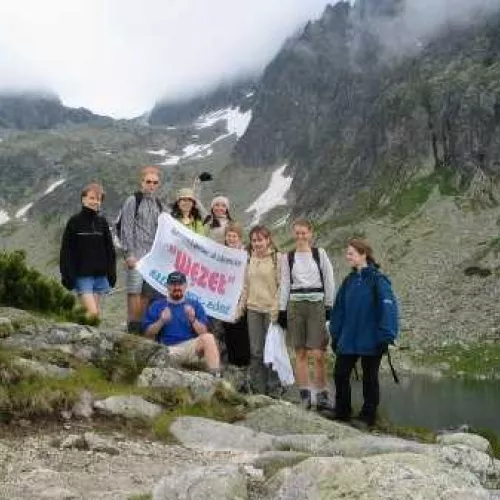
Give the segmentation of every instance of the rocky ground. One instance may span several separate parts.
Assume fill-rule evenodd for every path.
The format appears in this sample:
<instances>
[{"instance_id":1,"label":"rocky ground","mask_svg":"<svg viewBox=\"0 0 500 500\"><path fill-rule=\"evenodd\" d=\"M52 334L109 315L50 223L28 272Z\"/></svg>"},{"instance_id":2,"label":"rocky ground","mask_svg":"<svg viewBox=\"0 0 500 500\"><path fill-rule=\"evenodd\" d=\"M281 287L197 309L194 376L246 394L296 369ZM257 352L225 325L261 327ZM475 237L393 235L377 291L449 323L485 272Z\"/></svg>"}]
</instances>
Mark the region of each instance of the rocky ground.
<instances>
[{"instance_id":1,"label":"rocky ground","mask_svg":"<svg viewBox=\"0 0 500 500\"><path fill-rule=\"evenodd\" d=\"M407 440L378 431L367 433L302 410L294 404L261 396L240 396L227 381L218 382L207 373L172 365L165 347L113 330L101 330L69 324L56 324L13 309L0 309L0 474L0 499L19 500L37 499L212 500L316 500L348 498L410 500L491 500L500 497L500 462L493 457L490 443L482 437L467 433L453 433L426 437L425 441Z\"/></svg>"}]
</instances>

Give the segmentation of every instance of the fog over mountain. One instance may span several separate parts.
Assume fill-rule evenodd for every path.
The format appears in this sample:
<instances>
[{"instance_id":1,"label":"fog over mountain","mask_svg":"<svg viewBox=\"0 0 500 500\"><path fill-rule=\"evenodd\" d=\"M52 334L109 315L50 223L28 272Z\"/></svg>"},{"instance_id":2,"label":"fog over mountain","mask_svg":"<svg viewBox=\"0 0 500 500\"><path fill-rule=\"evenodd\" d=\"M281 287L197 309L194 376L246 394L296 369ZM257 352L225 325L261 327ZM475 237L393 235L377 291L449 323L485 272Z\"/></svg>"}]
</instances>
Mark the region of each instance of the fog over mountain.
<instances>
[{"instance_id":1,"label":"fog over mountain","mask_svg":"<svg viewBox=\"0 0 500 500\"><path fill-rule=\"evenodd\" d=\"M147 0L140 2L129 0L44 0L20 0L0 3L0 88L12 90L51 89L60 96L66 105L77 107L84 106L98 113L110 114L116 117L128 117L140 114L152 107L155 101L163 96L173 98L194 93L243 74L259 73L279 49L284 40L309 19L320 16L328 0L245 0L236 2L229 0L187 0L177 1Z\"/></svg>"}]
</instances>

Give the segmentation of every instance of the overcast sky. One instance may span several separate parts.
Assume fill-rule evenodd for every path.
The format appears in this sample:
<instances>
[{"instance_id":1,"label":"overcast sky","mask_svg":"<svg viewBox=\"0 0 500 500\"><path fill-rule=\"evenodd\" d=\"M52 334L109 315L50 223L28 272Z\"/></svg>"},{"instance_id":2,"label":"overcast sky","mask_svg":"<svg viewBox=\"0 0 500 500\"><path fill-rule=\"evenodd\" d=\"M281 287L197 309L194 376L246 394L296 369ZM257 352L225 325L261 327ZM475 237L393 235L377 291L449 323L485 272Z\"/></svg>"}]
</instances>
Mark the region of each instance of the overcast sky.
<instances>
[{"instance_id":1,"label":"overcast sky","mask_svg":"<svg viewBox=\"0 0 500 500\"><path fill-rule=\"evenodd\" d=\"M309 19L319 17L329 0L0 0L0 89L29 90L40 87L55 91L67 105L88 107L94 111L119 117L137 116L150 108L161 95L172 97L196 91L236 74L260 71L277 51L285 39Z\"/></svg>"}]
</instances>

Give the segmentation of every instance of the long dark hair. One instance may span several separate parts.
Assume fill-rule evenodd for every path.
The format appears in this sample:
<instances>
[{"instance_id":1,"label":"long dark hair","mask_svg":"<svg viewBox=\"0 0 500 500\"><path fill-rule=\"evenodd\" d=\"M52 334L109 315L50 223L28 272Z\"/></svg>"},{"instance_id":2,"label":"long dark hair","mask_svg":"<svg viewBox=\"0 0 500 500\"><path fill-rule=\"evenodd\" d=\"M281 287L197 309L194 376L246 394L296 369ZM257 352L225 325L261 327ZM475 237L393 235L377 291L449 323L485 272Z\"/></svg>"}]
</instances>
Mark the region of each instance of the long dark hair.
<instances>
[{"instance_id":1,"label":"long dark hair","mask_svg":"<svg viewBox=\"0 0 500 500\"><path fill-rule=\"evenodd\" d=\"M177 200L176 202L171 205L171 214L173 218L177 219L181 219L183 214L179 207L178 202ZM202 221L202 217L198 208L196 204L197 203L193 201L193 206L191 209L189 214L192 219L196 221L197 220Z\"/></svg>"},{"instance_id":2,"label":"long dark hair","mask_svg":"<svg viewBox=\"0 0 500 500\"><path fill-rule=\"evenodd\" d=\"M221 227L220 219L215 216L213 209L212 209L210 214L205 218L204 224L208 224L211 229ZM228 221L229 222L233 222L233 219L230 214L229 210L226 210L226 217Z\"/></svg>"},{"instance_id":3,"label":"long dark hair","mask_svg":"<svg viewBox=\"0 0 500 500\"><path fill-rule=\"evenodd\" d=\"M373 266L378 269L380 265L376 260L374 254L373 248L368 242L368 241L361 238L353 238L348 241L348 246L352 247L361 255L365 255L368 264Z\"/></svg>"}]
</instances>

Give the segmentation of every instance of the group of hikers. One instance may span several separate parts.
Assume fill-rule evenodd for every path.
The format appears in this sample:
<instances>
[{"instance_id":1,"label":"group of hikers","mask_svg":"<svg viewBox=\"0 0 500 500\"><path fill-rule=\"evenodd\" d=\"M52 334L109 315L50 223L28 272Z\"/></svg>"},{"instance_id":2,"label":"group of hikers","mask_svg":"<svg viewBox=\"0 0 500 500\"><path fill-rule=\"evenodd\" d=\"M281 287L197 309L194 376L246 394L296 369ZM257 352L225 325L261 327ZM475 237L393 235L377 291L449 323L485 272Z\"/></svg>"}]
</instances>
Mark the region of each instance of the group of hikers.
<instances>
[{"instance_id":1,"label":"group of hikers","mask_svg":"<svg viewBox=\"0 0 500 500\"><path fill-rule=\"evenodd\" d=\"M264 363L264 349L269 325L279 325L287 335L287 342L295 351L295 378L302 406L311 410L314 400L317 411L328 411L338 420L349 421L352 417L350 375L361 358L364 403L357 419L370 426L374 424L379 400L379 371L381 360L398 334L397 304L388 278L381 272L368 241L357 238L348 241L345 259L353 271L344 279L336 294L333 268L326 251L313 245L313 227L307 219L296 219L291 226L295 247L291 252L281 253L275 244L270 230L262 225L253 226L248 233L248 260L244 282L235 316L230 322L210 318L199 301L187 296L188 284L186 276L177 270L167 276L167 296L161 295L147 283L137 269L137 262L152 249L160 213L166 212L192 231L235 249L245 249L245 230L230 214L230 200L223 196L214 197L207 212L191 188L179 189L173 206L165 207L157 197L162 175L158 168L147 166L140 171L140 190L125 199L116 227L121 244L126 270L127 316L128 332L141 334L168 346L170 355L186 363L203 360L214 377L219 377L226 364L236 365L245 372L245 382L239 390L279 397L285 392L276 373ZM60 268L63 286L76 292L88 315L100 316L100 300L116 283L116 252L109 223L98 213L106 195L101 185L93 183L86 186L81 193L82 210L69 219L63 235L60 256ZM325 363L326 352L330 339L335 358L334 376L335 388L335 406L330 403Z\"/></svg>"}]
</instances>

